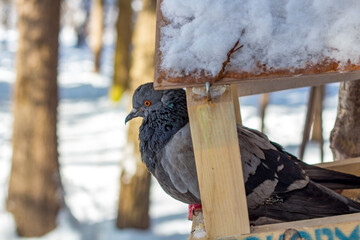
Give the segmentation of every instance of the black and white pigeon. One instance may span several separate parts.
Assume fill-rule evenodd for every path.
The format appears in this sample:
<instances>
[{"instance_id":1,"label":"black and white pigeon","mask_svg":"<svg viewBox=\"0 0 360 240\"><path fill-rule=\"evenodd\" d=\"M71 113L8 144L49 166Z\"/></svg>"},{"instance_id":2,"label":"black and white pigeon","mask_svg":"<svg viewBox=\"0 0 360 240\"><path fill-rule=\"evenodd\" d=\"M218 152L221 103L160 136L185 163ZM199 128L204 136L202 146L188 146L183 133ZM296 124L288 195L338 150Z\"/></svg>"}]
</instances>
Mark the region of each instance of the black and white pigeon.
<instances>
[{"instance_id":1,"label":"black and white pigeon","mask_svg":"<svg viewBox=\"0 0 360 240\"><path fill-rule=\"evenodd\" d=\"M343 214L360 212L360 204L349 199L333 191L334 189L360 188L360 177L324 169L306 164L284 150L279 144L272 142L261 132L238 125L237 128L250 221L255 225L277 222L299 220ZM164 191L174 198L188 204L201 204L196 168L188 118L185 89L159 91L154 89L151 82L138 87L133 96L133 109L125 119L125 123L136 117L143 117L143 122L139 129L139 134L141 157L147 168L158 181Z\"/></svg>"}]
</instances>

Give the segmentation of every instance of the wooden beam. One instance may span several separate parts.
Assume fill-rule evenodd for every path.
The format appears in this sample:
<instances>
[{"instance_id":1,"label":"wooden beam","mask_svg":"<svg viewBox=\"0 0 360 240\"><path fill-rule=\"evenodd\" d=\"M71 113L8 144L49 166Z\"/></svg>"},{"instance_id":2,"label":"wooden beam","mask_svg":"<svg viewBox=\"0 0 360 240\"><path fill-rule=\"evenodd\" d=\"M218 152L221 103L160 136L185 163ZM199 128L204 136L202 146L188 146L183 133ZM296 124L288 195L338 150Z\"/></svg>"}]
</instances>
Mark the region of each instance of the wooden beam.
<instances>
[{"instance_id":1,"label":"wooden beam","mask_svg":"<svg viewBox=\"0 0 360 240\"><path fill-rule=\"evenodd\" d=\"M282 239L282 236L287 230L292 229L295 234L300 234L303 240L312 240L331 239L335 240L352 239L360 239L360 213L354 213L356 214L351 214L305 220L260 226L252 228L252 233L243 235L218 238L218 240L258 240L278 240ZM295 236L291 236L287 239L297 240L300 239Z\"/></svg>"},{"instance_id":2,"label":"wooden beam","mask_svg":"<svg viewBox=\"0 0 360 240\"><path fill-rule=\"evenodd\" d=\"M355 70L347 72L336 72L313 74L301 75L278 77L269 76L267 77L250 78L242 79L224 78L219 81L210 84L214 85L235 84L238 88L238 96L245 96L284 90L309 86L317 86L324 85L328 83L341 82L345 81L360 80L360 70ZM157 76L156 74L154 85L155 89L159 90L180 88L189 87L203 86L205 84L202 82L191 82L181 83L174 80L174 82L167 81L163 83L159 83L157 80L156 82Z\"/></svg>"},{"instance_id":3,"label":"wooden beam","mask_svg":"<svg viewBox=\"0 0 360 240\"><path fill-rule=\"evenodd\" d=\"M245 189L240 156L233 101L230 86L224 86L224 91L220 96L209 101L204 97L200 96L195 93L199 89L187 88L187 100L190 124L193 143L203 210L206 232L210 239L222 236L241 234L245 234L250 232Z\"/></svg>"},{"instance_id":4,"label":"wooden beam","mask_svg":"<svg viewBox=\"0 0 360 240\"><path fill-rule=\"evenodd\" d=\"M310 86L317 86L324 85L328 83L356 80L360 80L360 70L353 71L344 73L327 73L315 75L305 75L288 77L274 78L252 79L237 82L238 90L238 96L245 96L263 93L267 93L271 92L303 87Z\"/></svg>"}]
</instances>

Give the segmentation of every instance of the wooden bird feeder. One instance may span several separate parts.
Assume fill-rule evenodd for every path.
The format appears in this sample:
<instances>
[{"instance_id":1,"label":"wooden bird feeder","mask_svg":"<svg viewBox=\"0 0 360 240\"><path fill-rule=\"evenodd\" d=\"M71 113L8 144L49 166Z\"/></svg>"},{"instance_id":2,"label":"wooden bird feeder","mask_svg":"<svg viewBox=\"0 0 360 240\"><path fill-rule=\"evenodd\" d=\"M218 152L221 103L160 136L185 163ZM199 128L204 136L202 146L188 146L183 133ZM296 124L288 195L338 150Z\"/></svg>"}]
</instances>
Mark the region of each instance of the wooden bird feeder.
<instances>
[{"instance_id":1,"label":"wooden bird feeder","mask_svg":"<svg viewBox=\"0 0 360 240\"><path fill-rule=\"evenodd\" d=\"M157 23L156 46L155 75L154 85L156 89L186 88L188 110L198 175L207 239L232 239L275 240L282 238L285 231L291 228L296 229L303 239L360 239L360 214L353 214L276 224L260 226L250 229L242 170L236 126L240 121L238 97L248 95L271 92L293 88L322 85L328 83L360 79L360 64L353 63L349 60L344 63L337 59L325 56L319 56L317 61L306 59L304 65L287 68L283 68L270 65L265 58L259 60L255 59L252 67L245 69L232 63L232 55L250 53L248 43L242 41L251 30L244 28L239 35L239 42L232 44L224 54L223 61L219 62L219 74L212 75L203 70L196 72L182 71L175 73L163 65L164 57L174 52L164 52L163 41L166 41L163 32L171 24L171 20L166 18L161 5L168 0L157 0ZM360 175L360 159L350 159L352 160L323 165L332 169ZM190 16L184 20L190 22L194 19ZM176 34L170 37L176 40ZM181 49L177 51L187 51L187 49ZM289 239L297 239L295 235Z\"/></svg>"}]
</instances>

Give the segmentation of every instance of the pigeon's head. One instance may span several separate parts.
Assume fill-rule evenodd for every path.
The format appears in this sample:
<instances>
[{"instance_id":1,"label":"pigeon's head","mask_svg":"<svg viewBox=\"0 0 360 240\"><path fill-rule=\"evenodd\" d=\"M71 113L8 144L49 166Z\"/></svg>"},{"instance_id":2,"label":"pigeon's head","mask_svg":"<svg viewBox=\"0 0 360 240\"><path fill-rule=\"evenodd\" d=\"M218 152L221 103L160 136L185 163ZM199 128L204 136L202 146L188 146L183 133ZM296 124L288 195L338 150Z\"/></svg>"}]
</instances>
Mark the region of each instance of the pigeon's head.
<instances>
[{"instance_id":1,"label":"pigeon's head","mask_svg":"<svg viewBox=\"0 0 360 240\"><path fill-rule=\"evenodd\" d=\"M152 111L160 109L163 107L162 96L163 98L163 93L164 91L159 90L155 90L153 87L153 83L147 83L138 87L135 91L133 95L132 104L133 104L133 108L126 118L124 123L126 123L130 120L136 117L145 117Z\"/></svg>"}]
</instances>

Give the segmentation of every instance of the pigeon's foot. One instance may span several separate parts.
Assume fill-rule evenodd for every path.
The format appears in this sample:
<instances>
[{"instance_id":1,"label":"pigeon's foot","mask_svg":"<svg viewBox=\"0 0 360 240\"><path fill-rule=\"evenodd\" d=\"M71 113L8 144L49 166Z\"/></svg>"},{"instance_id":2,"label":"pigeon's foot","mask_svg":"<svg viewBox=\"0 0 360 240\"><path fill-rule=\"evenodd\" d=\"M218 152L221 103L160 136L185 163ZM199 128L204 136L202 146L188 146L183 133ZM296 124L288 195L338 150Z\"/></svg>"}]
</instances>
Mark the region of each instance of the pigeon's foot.
<instances>
[{"instance_id":1,"label":"pigeon's foot","mask_svg":"<svg viewBox=\"0 0 360 240\"><path fill-rule=\"evenodd\" d=\"M189 207L188 216L187 216L189 220L193 220L194 214L197 211L201 211L202 209L202 205L200 204L193 204L189 205Z\"/></svg>"}]
</instances>

